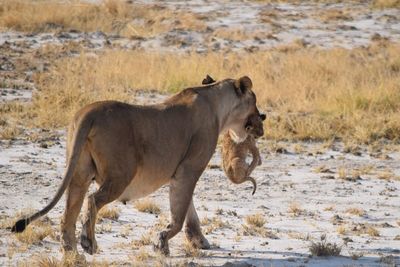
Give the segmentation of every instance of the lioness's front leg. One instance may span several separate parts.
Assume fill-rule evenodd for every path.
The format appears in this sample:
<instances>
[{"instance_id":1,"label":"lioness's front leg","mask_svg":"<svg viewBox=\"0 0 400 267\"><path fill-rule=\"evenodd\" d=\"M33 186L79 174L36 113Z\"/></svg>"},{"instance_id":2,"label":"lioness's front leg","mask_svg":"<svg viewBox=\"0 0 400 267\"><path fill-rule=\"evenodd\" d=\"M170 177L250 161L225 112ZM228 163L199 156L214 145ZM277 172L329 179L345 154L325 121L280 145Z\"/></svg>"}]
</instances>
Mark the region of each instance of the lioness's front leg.
<instances>
[{"instance_id":1,"label":"lioness's front leg","mask_svg":"<svg viewBox=\"0 0 400 267\"><path fill-rule=\"evenodd\" d=\"M215 133L215 139L209 139L210 137L209 133L198 133L198 135L193 137L191 141L191 144L184 158L176 170L175 175L171 178L169 195L170 201L171 222L166 229L160 232L154 245L154 249L168 256L169 252L168 240L175 236L182 228L186 216L189 208L196 183L206 167L215 149L218 135Z\"/></svg>"},{"instance_id":2,"label":"lioness's front leg","mask_svg":"<svg viewBox=\"0 0 400 267\"><path fill-rule=\"evenodd\" d=\"M175 236L182 228L191 200L195 185L203 170L194 172L186 167L178 167L176 175L171 179L169 195L170 201L171 222L170 223L165 230L162 231L158 234L157 239L154 245L154 250L159 251L165 255L169 255L169 249L168 240Z\"/></svg>"},{"instance_id":3,"label":"lioness's front leg","mask_svg":"<svg viewBox=\"0 0 400 267\"><path fill-rule=\"evenodd\" d=\"M193 203L193 198L189 206L188 211L186 215L186 223L185 232L187 239L191 242L194 247L204 249L209 249L210 245L208 241L204 236L201 231L200 222Z\"/></svg>"}]
</instances>

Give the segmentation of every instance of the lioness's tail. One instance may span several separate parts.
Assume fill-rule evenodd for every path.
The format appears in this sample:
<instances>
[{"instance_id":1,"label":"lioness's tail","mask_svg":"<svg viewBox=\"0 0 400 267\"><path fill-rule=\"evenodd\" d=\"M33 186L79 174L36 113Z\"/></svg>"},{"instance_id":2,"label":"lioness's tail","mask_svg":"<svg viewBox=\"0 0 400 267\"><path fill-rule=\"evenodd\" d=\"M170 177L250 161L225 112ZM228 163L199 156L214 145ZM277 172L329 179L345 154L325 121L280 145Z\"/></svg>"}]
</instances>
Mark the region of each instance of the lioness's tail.
<instances>
[{"instance_id":1,"label":"lioness's tail","mask_svg":"<svg viewBox=\"0 0 400 267\"><path fill-rule=\"evenodd\" d=\"M28 224L44 215L50 211L57 203L63 194L72 179L75 168L77 165L81 152L92 125L90 119L86 117L86 118L80 121L75 129L75 132L73 136L72 145L73 147L70 155L69 156L68 164L63 181L58 190L56 194L49 204L44 207L43 209L28 217L23 218L17 221L14 225L11 230L13 232L23 232Z\"/></svg>"}]
</instances>

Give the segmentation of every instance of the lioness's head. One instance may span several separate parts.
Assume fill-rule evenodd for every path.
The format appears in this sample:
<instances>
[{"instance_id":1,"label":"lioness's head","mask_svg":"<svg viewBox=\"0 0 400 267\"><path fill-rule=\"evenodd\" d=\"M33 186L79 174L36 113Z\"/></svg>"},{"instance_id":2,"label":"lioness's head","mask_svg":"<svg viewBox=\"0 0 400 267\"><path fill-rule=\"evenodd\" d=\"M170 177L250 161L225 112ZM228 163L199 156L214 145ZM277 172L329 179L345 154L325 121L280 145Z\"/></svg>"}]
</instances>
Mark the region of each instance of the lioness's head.
<instances>
[{"instance_id":1,"label":"lioness's head","mask_svg":"<svg viewBox=\"0 0 400 267\"><path fill-rule=\"evenodd\" d=\"M266 116L265 114L261 114L258 112L250 115L247 120L245 127L247 133L251 135L255 138L258 138L264 135L263 122L266 118Z\"/></svg>"},{"instance_id":2,"label":"lioness's head","mask_svg":"<svg viewBox=\"0 0 400 267\"><path fill-rule=\"evenodd\" d=\"M245 128L246 123L248 118L250 114L259 114L258 110L256 106L256 97L252 89L252 82L250 78L246 76L244 76L237 80L226 80L223 85L227 88L229 92L233 92L233 98L231 98L232 94L229 96L231 100L227 101L221 101L221 105L226 105L226 108L229 109L227 117L223 124L222 132L228 130L231 137L234 141L238 143L243 142L247 138L248 134ZM203 85L215 83L215 80L208 75L202 82Z\"/></svg>"},{"instance_id":3,"label":"lioness's head","mask_svg":"<svg viewBox=\"0 0 400 267\"><path fill-rule=\"evenodd\" d=\"M238 143L242 142L247 138L248 134L245 128L245 125L250 114L253 114L258 112L256 105L256 97L252 90L252 82L249 77L244 76L234 82L233 86L236 94L237 100L235 105L231 111L226 122L226 127L229 131L231 137L234 141Z\"/></svg>"}]
</instances>

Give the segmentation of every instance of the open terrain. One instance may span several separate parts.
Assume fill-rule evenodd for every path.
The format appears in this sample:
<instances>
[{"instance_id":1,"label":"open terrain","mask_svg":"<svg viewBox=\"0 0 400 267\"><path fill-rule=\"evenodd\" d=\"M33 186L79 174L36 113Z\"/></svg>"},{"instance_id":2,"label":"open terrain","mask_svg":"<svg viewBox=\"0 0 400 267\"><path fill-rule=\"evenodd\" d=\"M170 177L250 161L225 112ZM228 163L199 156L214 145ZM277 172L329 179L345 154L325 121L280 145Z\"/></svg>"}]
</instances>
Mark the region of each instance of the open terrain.
<instances>
[{"instance_id":1,"label":"open terrain","mask_svg":"<svg viewBox=\"0 0 400 267\"><path fill-rule=\"evenodd\" d=\"M93 266L176 266L395 266L400 264L400 32L400 3L394 0L348 1L118 1L54 1L0 0L0 266L61 266L69 263L61 261L59 224L64 205L64 198L46 217L29 227L25 234L13 235L8 229L18 216L43 207L60 183L65 163L65 127L76 110L86 104L97 100L114 99L136 104L147 104L159 102L185 87L198 85L207 73L217 79L247 75L252 78L260 109L266 113L265 136L258 141L264 163L252 174L258 183L257 193L251 196L251 184L234 185L230 183L221 169L221 159L219 147L195 190L195 202L206 236L212 244L212 250L197 250L185 244L183 232L170 241L171 257L165 258L153 253L151 244L155 233L169 221L168 187L164 187L144 200L126 203L113 203L102 210L96 229L100 252L94 256L86 255L87 264ZM82 229L78 222L77 233ZM317 256L325 253L331 256Z\"/></svg>"}]
</instances>

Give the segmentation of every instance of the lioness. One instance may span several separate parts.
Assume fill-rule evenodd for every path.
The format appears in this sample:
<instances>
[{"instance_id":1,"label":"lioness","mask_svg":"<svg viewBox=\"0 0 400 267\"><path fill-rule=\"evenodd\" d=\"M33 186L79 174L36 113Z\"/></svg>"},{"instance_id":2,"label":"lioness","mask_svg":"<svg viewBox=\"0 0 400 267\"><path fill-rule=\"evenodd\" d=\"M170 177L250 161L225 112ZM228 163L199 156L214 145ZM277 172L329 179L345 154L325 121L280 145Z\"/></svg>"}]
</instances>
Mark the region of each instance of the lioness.
<instances>
[{"instance_id":1,"label":"lioness","mask_svg":"<svg viewBox=\"0 0 400 267\"><path fill-rule=\"evenodd\" d=\"M169 182L169 193L171 221L167 228L158 234L154 248L165 254L169 253L168 241L178 233L186 220L185 234L193 245L200 248L210 248L209 244L201 232L199 220L192 200L192 196L196 183L207 165L215 150L219 134L229 130L236 142L244 141L248 135L243 126L249 115L256 111L256 97L252 90L252 81L245 76L237 80L229 79L199 87L188 88L157 105L141 106L112 101L97 102L86 106L77 112L68 130L67 147L67 165L64 179L55 196L47 206L31 216L18 220L12 228L12 232L22 232L29 223L44 215L55 206L63 194L67 189L66 207L61 224L63 251L76 251L75 225L86 193L92 180L99 184L99 189L87 198L87 212L83 218L83 227L81 235L81 246L88 254L96 253L95 226L97 212L105 205L117 199L124 200L137 199L148 195Z\"/></svg>"},{"instance_id":2,"label":"lioness","mask_svg":"<svg viewBox=\"0 0 400 267\"><path fill-rule=\"evenodd\" d=\"M261 137L264 133L263 128L263 122L266 118L266 114L260 114L257 108L255 113L249 116L244 127L246 131L249 135L245 141L240 143L235 142L228 131L224 136L222 142L222 149L223 168L225 173L232 182L236 184L240 184L246 181L252 182L253 186L253 190L252 194L254 195L257 187L256 182L250 175L257 165L261 165L261 157L258 149L256 146L255 138ZM203 79L202 84L211 84L216 82L211 76L207 75L205 79ZM252 161L250 165L245 162L249 151L252 155Z\"/></svg>"},{"instance_id":3,"label":"lioness","mask_svg":"<svg viewBox=\"0 0 400 267\"><path fill-rule=\"evenodd\" d=\"M248 121L245 126L245 128L249 135L244 142L236 143L232 138L229 131L223 136L222 145L222 149L223 168L225 173L232 182L236 184L240 184L246 181L252 182L253 186L253 190L252 194L254 195L257 187L256 182L250 175L256 166L261 164L261 157L258 149L256 146L255 138L261 137L264 134L262 122L266 119L265 114L256 113L249 116ZM250 165L246 164L246 159L249 152L252 154L252 161Z\"/></svg>"}]
</instances>

